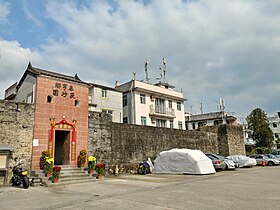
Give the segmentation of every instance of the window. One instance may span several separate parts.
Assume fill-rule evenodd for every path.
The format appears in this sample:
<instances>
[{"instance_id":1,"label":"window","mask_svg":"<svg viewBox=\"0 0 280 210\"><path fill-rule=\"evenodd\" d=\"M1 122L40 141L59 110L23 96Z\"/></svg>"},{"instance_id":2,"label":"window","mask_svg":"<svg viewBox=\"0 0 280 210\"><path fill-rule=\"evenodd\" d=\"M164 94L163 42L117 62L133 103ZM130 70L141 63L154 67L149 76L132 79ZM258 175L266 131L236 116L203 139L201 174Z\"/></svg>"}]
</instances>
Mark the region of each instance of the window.
<instances>
[{"instance_id":1,"label":"window","mask_svg":"<svg viewBox=\"0 0 280 210\"><path fill-rule=\"evenodd\" d=\"M127 106L127 95L123 95L123 107Z\"/></svg>"},{"instance_id":2,"label":"window","mask_svg":"<svg viewBox=\"0 0 280 210\"><path fill-rule=\"evenodd\" d=\"M32 103L33 101L33 93L29 93L26 98L26 103Z\"/></svg>"},{"instance_id":3,"label":"window","mask_svg":"<svg viewBox=\"0 0 280 210\"><path fill-rule=\"evenodd\" d=\"M141 117L141 125L146 125L146 117L142 116Z\"/></svg>"},{"instance_id":4,"label":"window","mask_svg":"<svg viewBox=\"0 0 280 210\"><path fill-rule=\"evenodd\" d=\"M166 127L166 120L158 119L156 119L156 126L159 127Z\"/></svg>"},{"instance_id":5,"label":"window","mask_svg":"<svg viewBox=\"0 0 280 210\"><path fill-rule=\"evenodd\" d=\"M192 129L195 129L195 123L192 123Z\"/></svg>"},{"instance_id":6,"label":"window","mask_svg":"<svg viewBox=\"0 0 280 210\"><path fill-rule=\"evenodd\" d=\"M128 118L126 117L123 118L123 123L127 124L128 122Z\"/></svg>"},{"instance_id":7,"label":"window","mask_svg":"<svg viewBox=\"0 0 280 210\"><path fill-rule=\"evenodd\" d=\"M52 98L49 94L47 97L47 103L51 103L52 102ZM27 102L28 104L28 101ZM30 103L30 102L29 101L29 103Z\"/></svg>"},{"instance_id":8,"label":"window","mask_svg":"<svg viewBox=\"0 0 280 210\"><path fill-rule=\"evenodd\" d=\"M102 91L102 98L107 98L108 97L107 94L107 90L102 89L101 93Z\"/></svg>"},{"instance_id":9,"label":"window","mask_svg":"<svg viewBox=\"0 0 280 210\"><path fill-rule=\"evenodd\" d=\"M174 128L174 122L172 121L170 121L170 128Z\"/></svg>"},{"instance_id":10,"label":"window","mask_svg":"<svg viewBox=\"0 0 280 210\"><path fill-rule=\"evenodd\" d=\"M172 100L168 100L168 107L171 108L172 108Z\"/></svg>"},{"instance_id":11,"label":"window","mask_svg":"<svg viewBox=\"0 0 280 210\"><path fill-rule=\"evenodd\" d=\"M113 110L106 109L102 109L102 112L108 114L112 115L113 114Z\"/></svg>"},{"instance_id":12,"label":"window","mask_svg":"<svg viewBox=\"0 0 280 210\"><path fill-rule=\"evenodd\" d=\"M182 121L178 121L178 127L179 129L183 129L183 126Z\"/></svg>"},{"instance_id":13,"label":"window","mask_svg":"<svg viewBox=\"0 0 280 210\"><path fill-rule=\"evenodd\" d=\"M177 102L177 110L180 111L181 111L181 102Z\"/></svg>"},{"instance_id":14,"label":"window","mask_svg":"<svg viewBox=\"0 0 280 210\"><path fill-rule=\"evenodd\" d=\"M145 94L140 94L140 103L142 104L146 104L146 98Z\"/></svg>"},{"instance_id":15,"label":"window","mask_svg":"<svg viewBox=\"0 0 280 210\"><path fill-rule=\"evenodd\" d=\"M189 130L189 126L187 122L185 122L185 129L188 130Z\"/></svg>"},{"instance_id":16,"label":"window","mask_svg":"<svg viewBox=\"0 0 280 210\"><path fill-rule=\"evenodd\" d=\"M77 106L75 107L79 106L79 101L77 100L74 101L74 106Z\"/></svg>"},{"instance_id":17,"label":"window","mask_svg":"<svg viewBox=\"0 0 280 210\"><path fill-rule=\"evenodd\" d=\"M89 95L88 98L88 103L91 104L93 103L93 95Z\"/></svg>"}]
</instances>

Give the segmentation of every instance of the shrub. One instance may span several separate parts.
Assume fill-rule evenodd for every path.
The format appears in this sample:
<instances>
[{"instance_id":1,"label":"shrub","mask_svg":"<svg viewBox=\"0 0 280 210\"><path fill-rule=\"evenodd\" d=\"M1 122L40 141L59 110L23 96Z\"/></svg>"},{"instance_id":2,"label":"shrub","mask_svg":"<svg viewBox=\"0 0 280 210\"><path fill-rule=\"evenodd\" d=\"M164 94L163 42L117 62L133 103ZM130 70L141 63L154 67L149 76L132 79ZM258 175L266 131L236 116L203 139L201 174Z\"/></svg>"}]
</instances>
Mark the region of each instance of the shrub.
<instances>
[{"instance_id":1,"label":"shrub","mask_svg":"<svg viewBox=\"0 0 280 210\"><path fill-rule=\"evenodd\" d=\"M78 163L79 167L84 166L84 165L86 162L87 153L86 150L81 150L78 157Z\"/></svg>"},{"instance_id":2,"label":"shrub","mask_svg":"<svg viewBox=\"0 0 280 210\"><path fill-rule=\"evenodd\" d=\"M101 163L100 163L96 164L97 175L98 174L105 175L105 164Z\"/></svg>"}]
</instances>

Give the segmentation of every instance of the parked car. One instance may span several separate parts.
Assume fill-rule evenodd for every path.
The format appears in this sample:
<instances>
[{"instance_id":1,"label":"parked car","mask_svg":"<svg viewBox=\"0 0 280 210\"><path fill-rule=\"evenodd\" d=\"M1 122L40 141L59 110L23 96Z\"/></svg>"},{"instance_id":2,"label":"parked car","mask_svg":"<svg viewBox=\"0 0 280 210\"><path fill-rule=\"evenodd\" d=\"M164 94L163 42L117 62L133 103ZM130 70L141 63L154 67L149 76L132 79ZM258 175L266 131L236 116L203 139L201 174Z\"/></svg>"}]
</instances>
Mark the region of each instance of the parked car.
<instances>
[{"instance_id":1,"label":"parked car","mask_svg":"<svg viewBox=\"0 0 280 210\"><path fill-rule=\"evenodd\" d=\"M207 153L205 154L210 160L211 158L214 167L216 171L224 170L226 169L226 165L225 161L214 156L212 156L212 154Z\"/></svg>"},{"instance_id":2,"label":"parked car","mask_svg":"<svg viewBox=\"0 0 280 210\"><path fill-rule=\"evenodd\" d=\"M271 154L276 155L280 155L280 150L276 150L272 152L271 153Z\"/></svg>"},{"instance_id":3,"label":"parked car","mask_svg":"<svg viewBox=\"0 0 280 210\"><path fill-rule=\"evenodd\" d=\"M265 165L271 166L275 165L279 165L279 161L276 159L269 158L269 157L263 154L253 154L248 157L255 158L257 162L257 165L262 165L262 164L264 160Z\"/></svg>"},{"instance_id":4,"label":"parked car","mask_svg":"<svg viewBox=\"0 0 280 210\"><path fill-rule=\"evenodd\" d=\"M224 161L226 165L226 170L233 170L237 167L235 166L237 165L238 168L238 166L236 163L235 165L234 161L231 160L226 158L226 157L216 154L209 154L221 160L225 160Z\"/></svg>"},{"instance_id":5,"label":"parked car","mask_svg":"<svg viewBox=\"0 0 280 210\"><path fill-rule=\"evenodd\" d=\"M279 161L280 164L280 155L266 154L265 153L266 156L272 159L275 159Z\"/></svg>"},{"instance_id":6,"label":"parked car","mask_svg":"<svg viewBox=\"0 0 280 210\"><path fill-rule=\"evenodd\" d=\"M237 164L239 168L246 167L250 167L250 168L256 165L257 165L257 163L256 159L252 158L242 155L234 155L230 156L227 156L227 158L233 160L235 164Z\"/></svg>"}]
</instances>

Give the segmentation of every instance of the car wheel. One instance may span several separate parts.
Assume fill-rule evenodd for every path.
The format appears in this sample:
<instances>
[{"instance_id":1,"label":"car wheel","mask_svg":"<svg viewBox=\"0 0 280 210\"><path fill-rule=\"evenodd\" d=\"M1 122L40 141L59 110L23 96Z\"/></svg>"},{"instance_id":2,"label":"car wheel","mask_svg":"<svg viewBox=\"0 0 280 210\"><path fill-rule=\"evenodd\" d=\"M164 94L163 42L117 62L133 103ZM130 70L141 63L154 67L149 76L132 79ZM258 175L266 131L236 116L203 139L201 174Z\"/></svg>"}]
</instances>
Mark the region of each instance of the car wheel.
<instances>
[{"instance_id":1,"label":"car wheel","mask_svg":"<svg viewBox=\"0 0 280 210\"><path fill-rule=\"evenodd\" d=\"M273 166L275 164L271 161L269 161L268 164L268 166Z\"/></svg>"}]
</instances>

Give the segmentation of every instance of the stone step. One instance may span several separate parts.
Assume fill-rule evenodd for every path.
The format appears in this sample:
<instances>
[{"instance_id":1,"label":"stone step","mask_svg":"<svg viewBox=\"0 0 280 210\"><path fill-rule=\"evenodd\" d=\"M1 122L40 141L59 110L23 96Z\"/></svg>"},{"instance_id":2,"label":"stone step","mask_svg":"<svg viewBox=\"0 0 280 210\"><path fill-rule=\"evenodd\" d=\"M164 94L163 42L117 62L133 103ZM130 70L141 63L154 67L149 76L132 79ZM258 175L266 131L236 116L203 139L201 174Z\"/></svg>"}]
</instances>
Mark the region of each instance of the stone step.
<instances>
[{"instance_id":1,"label":"stone step","mask_svg":"<svg viewBox=\"0 0 280 210\"><path fill-rule=\"evenodd\" d=\"M58 184L76 183L80 183L87 182L96 181L96 174L92 175L89 174L88 171L82 168L75 167L66 165L60 166L61 168L60 177L59 175L59 180ZM33 171L33 176L35 176L42 177L46 186L51 186L56 184L58 183L52 183L52 177L45 177L45 175L42 170L37 170L39 171Z\"/></svg>"},{"instance_id":2,"label":"stone step","mask_svg":"<svg viewBox=\"0 0 280 210\"><path fill-rule=\"evenodd\" d=\"M80 179L75 178L69 179L71 178L64 179L60 179L60 177L58 183L55 183L49 182L45 185L49 187L60 185L76 184L81 183L89 183L99 181L99 180L95 178L97 177L90 177L86 178Z\"/></svg>"}]
</instances>

